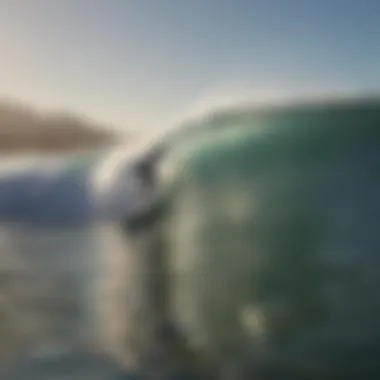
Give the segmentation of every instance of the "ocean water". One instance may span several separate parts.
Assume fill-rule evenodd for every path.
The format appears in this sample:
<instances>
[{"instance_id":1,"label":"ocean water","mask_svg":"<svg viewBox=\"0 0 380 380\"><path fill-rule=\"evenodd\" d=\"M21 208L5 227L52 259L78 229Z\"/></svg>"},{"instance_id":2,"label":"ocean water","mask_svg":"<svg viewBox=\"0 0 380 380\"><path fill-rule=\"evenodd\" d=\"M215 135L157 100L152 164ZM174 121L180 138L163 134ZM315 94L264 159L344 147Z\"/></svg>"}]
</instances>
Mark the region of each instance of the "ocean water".
<instances>
[{"instance_id":1,"label":"ocean water","mask_svg":"<svg viewBox=\"0 0 380 380\"><path fill-rule=\"evenodd\" d=\"M135 294L133 254L134 249L120 230L119 219L146 205L149 200L133 174L133 166L137 159L145 154L145 148L136 146L128 149L117 147L107 152L91 152L75 156L55 156L3 157L0 161L0 379L19 379L62 378L66 370L70 379L96 379L110 373L117 373L125 363L125 340L128 332L131 304L136 305L142 297Z\"/></svg>"},{"instance_id":2,"label":"ocean water","mask_svg":"<svg viewBox=\"0 0 380 380\"><path fill-rule=\"evenodd\" d=\"M74 157L37 156L29 157L2 157L0 171L0 379L42 378L44 371L35 369L30 374L27 366L66 360L68 369L72 366L77 367L78 377L83 370L102 374L100 362L104 361L103 371L117 370L117 365L108 363L107 358L118 358L122 350L125 326L126 251L126 245L117 225L118 213L128 212L130 206L129 183L120 181L115 185L94 177L101 171L108 158L102 160L102 152ZM60 375L64 369L59 370L59 364L47 378ZM3 376L1 371L8 371Z\"/></svg>"},{"instance_id":3,"label":"ocean water","mask_svg":"<svg viewBox=\"0 0 380 380\"><path fill-rule=\"evenodd\" d=\"M125 316L125 248L115 227L110 224L52 228L38 226L3 223L0 227L0 321L0 368L11 368L14 372L23 363L34 363L54 361L58 358L82 357L95 360L97 356L106 357L116 357L120 352L123 342L125 323L123 316Z\"/></svg>"},{"instance_id":4,"label":"ocean water","mask_svg":"<svg viewBox=\"0 0 380 380\"><path fill-rule=\"evenodd\" d=\"M180 160L184 166L170 228L173 276L172 287L176 318L192 344L212 360L217 360L221 370L226 372L228 365L247 366L248 374L242 379L306 379L379 378L380 369L375 359L378 355L380 298L379 293L379 229L380 203L378 198L380 159L380 103L367 102L346 104L333 103L268 109L258 112L251 109L234 110L217 115L198 125L200 129L207 126L209 138L188 140L186 156Z\"/></svg>"},{"instance_id":5,"label":"ocean water","mask_svg":"<svg viewBox=\"0 0 380 380\"><path fill-rule=\"evenodd\" d=\"M112 260L111 255L104 255L108 247L112 253L116 248L110 245L106 247L100 246L106 242L102 236L105 227L100 226L50 229L32 226L1 225L1 266L4 289L2 295L3 303L12 307L11 295L16 296L13 313L18 313L17 306L23 307L22 301L31 296L30 310L20 311L20 318L34 318L36 329L41 329L35 334L28 334L27 321L21 321L17 326L16 319L13 334L21 337L24 325L24 332L29 335L26 339L30 341L29 346L34 349L33 339L36 344L36 350L40 344L42 348L45 342L49 343L50 335L62 343L73 344L81 344L85 342L86 329L92 328L91 315L95 306L93 305L94 291L100 281L107 265L106 258ZM49 319L49 311L52 318L58 317L50 328L47 324L38 321L39 317ZM58 310L56 301L61 302L64 307ZM44 306L48 315L44 316Z\"/></svg>"},{"instance_id":6,"label":"ocean water","mask_svg":"<svg viewBox=\"0 0 380 380\"><path fill-rule=\"evenodd\" d=\"M360 252L368 250L369 263L377 262L378 232L378 177L379 105L368 102L356 107L349 105L334 111L334 107L301 108L294 119L294 109L287 108L257 113L257 109L226 109L196 122L186 123L176 132L159 142L166 150L168 158L157 166L159 191L179 181L179 205L174 215L179 218L170 231L173 245L171 269L197 279L192 260L198 260L198 265L211 268L196 285L183 284L184 277L173 283L176 299L184 300L184 292L191 298L187 305L176 310L179 323L194 341L199 337L211 347L246 342L246 338L232 309L246 306L247 297L255 300L256 292L246 287L252 273L248 272L260 255L246 255L257 245L268 245L269 251L289 219L296 203L300 209L307 199L326 221L326 233L319 252L328 265L332 263L344 271L351 256L359 261L358 281L350 286L355 295L338 281L338 293L326 291L326 307L336 310L337 320L355 312L355 321L362 319L376 324L368 310L378 311L378 296L373 292L378 282L372 272L373 283L367 284L363 273L371 272ZM126 160L122 150L99 166L99 172L80 189L75 187L82 175L81 169L67 182L53 181L52 191L41 195L39 186L33 187L36 198L31 197L26 182L17 182L22 207L10 209L0 202L3 215L17 214L18 218L2 219L0 227L0 379L73 379L84 380L116 378L125 359L125 344L128 336L130 309L145 302L143 293L134 290L143 277L134 259L136 247L125 239L118 223L120 216L138 213L150 200L138 185L130 169L134 161ZM255 236L247 231L247 219L254 224L261 220L267 233ZM246 275L237 277L243 285L234 289L236 268ZM226 297L230 297L231 309L223 313ZM196 307L202 302L211 310L208 314ZM12 195L8 185L3 195L3 200ZM367 299L357 296L361 288L367 294ZM220 252L225 253L222 260L214 260L213 252L220 258ZM274 235L270 229L274 224L280 231ZM280 265L272 274L285 273ZM352 236L348 243L345 235L349 230ZM101 208L96 209L95 204L100 199ZM308 128L300 128L297 119ZM135 157L145 157L141 150ZM291 314L286 321L293 323Z\"/></svg>"}]
</instances>

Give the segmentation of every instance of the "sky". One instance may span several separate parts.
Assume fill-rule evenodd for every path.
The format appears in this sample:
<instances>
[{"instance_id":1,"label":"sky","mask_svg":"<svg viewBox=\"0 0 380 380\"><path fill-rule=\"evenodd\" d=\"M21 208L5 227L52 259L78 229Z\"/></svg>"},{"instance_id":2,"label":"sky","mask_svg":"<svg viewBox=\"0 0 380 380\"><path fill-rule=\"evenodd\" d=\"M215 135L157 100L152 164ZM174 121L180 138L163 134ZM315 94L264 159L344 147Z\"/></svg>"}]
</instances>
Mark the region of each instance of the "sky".
<instances>
[{"instance_id":1,"label":"sky","mask_svg":"<svg viewBox=\"0 0 380 380\"><path fill-rule=\"evenodd\" d=\"M270 97L279 94L301 94L311 92L342 92L363 93L380 91L380 0L0 0L0 97L9 97L27 102L43 109L68 109L124 130L134 129L147 130L199 108L207 108L218 102L231 102L241 99Z\"/></svg>"}]
</instances>

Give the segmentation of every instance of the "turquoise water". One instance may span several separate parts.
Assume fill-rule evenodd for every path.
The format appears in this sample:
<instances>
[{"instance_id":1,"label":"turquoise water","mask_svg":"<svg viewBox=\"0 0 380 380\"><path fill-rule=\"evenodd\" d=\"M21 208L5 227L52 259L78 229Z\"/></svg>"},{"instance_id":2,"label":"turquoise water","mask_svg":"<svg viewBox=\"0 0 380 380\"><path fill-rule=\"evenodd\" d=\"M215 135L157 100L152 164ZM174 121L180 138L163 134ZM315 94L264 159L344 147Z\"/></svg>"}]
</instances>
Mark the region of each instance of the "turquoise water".
<instances>
[{"instance_id":1,"label":"turquoise water","mask_svg":"<svg viewBox=\"0 0 380 380\"><path fill-rule=\"evenodd\" d=\"M206 124L208 136L204 139L197 133L191 143L188 138L184 144L186 150L177 155L177 195L170 220L171 262L174 273L173 290L178 320L193 345L224 363L250 353L260 365L285 361L290 371L309 366L333 379L335 371L357 371L363 367L374 368L373 356L362 354L378 344L380 297L378 291L380 274L378 265L380 241L378 233L380 210L378 195L380 188L379 172L380 168L380 108L378 103L364 102L353 104L336 104L270 109L257 112L250 109L226 112L211 119ZM357 359L342 365L351 354Z\"/></svg>"}]
</instances>

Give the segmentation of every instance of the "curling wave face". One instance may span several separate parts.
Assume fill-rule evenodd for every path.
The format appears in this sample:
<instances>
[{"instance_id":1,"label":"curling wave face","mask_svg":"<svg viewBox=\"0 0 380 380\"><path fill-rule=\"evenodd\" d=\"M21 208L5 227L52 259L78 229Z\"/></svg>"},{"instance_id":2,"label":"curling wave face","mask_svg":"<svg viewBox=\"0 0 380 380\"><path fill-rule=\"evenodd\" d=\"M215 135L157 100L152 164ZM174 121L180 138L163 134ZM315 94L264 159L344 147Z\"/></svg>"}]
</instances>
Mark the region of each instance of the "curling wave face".
<instances>
[{"instance_id":1,"label":"curling wave face","mask_svg":"<svg viewBox=\"0 0 380 380\"><path fill-rule=\"evenodd\" d=\"M379 349L379 322L378 267L380 242L378 234L380 205L378 196L380 159L380 102L369 99L355 102L332 102L268 108L259 111L250 109L230 110L217 114L198 127L210 130L210 139L195 142L181 158L180 171L173 177L181 177L169 228L174 276L173 289L177 319L189 338L191 344L219 361L221 368L227 363L245 362L247 378L291 378L304 379L377 378L380 368L375 359Z\"/></svg>"}]
</instances>

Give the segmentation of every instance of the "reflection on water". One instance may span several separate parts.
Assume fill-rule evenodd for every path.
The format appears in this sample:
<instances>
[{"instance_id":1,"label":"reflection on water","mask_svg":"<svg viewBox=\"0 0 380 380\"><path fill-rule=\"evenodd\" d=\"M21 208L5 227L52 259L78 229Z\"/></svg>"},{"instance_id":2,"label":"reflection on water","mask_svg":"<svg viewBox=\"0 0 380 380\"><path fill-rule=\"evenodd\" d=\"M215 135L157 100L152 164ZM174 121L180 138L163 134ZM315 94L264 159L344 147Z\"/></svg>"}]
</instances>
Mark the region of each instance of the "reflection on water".
<instances>
[{"instance_id":1,"label":"reflection on water","mask_svg":"<svg viewBox=\"0 0 380 380\"><path fill-rule=\"evenodd\" d=\"M120 237L112 225L96 225L78 228L54 228L8 224L3 224L0 228L0 354L3 361L11 358L45 356L49 354L76 351L105 351L117 347L122 333L123 281L124 259L123 248Z\"/></svg>"}]
</instances>

